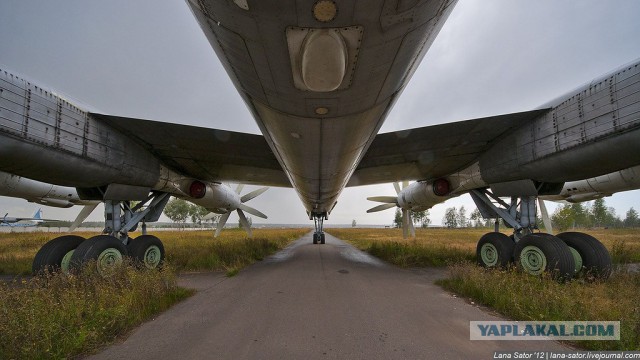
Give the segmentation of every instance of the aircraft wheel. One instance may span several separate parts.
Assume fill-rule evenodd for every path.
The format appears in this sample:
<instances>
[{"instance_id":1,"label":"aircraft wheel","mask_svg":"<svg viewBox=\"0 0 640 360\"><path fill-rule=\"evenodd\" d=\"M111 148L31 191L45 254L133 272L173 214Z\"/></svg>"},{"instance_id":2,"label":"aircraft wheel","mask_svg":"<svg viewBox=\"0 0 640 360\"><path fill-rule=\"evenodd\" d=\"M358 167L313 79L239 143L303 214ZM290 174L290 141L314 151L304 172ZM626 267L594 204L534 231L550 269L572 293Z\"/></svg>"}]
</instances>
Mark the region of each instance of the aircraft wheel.
<instances>
[{"instance_id":1,"label":"aircraft wheel","mask_svg":"<svg viewBox=\"0 0 640 360\"><path fill-rule=\"evenodd\" d=\"M321 244L325 244L325 235L326 234L322 233L320 235L320 242Z\"/></svg>"},{"instance_id":2,"label":"aircraft wheel","mask_svg":"<svg viewBox=\"0 0 640 360\"><path fill-rule=\"evenodd\" d=\"M507 235L496 232L491 232L482 236L477 245L476 253L478 265L489 268L496 267L506 267L512 261L514 249L514 242Z\"/></svg>"},{"instance_id":3,"label":"aircraft wheel","mask_svg":"<svg viewBox=\"0 0 640 360\"><path fill-rule=\"evenodd\" d=\"M34 275L40 274L49 271L51 272L60 270L65 273L67 273L69 269L69 263L74 251L85 239L79 236L73 235L65 235L51 240L41 247L35 256L32 266L32 271Z\"/></svg>"},{"instance_id":4,"label":"aircraft wheel","mask_svg":"<svg viewBox=\"0 0 640 360\"><path fill-rule=\"evenodd\" d=\"M524 236L515 246L515 258L521 268L526 272L533 275L540 275L544 272L550 273L553 278L560 280L569 279L573 276L575 268L574 258L569 248L562 240L555 236L544 233L536 233Z\"/></svg>"},{"instance_id":5,"label":"aircraft wheel","mask_svg":"<svg viewBox=\"0 0 640 360\"><path fill-rule=\"evenodd\" d=\"M315 233L313 235L313 244L318 244L318 235L319 234Z\"/></svg>"},{"instance_id":6,"label":"aircraft wheel","mask_svg":"<svg viewBox=\"0 0 640 360\"><path fill-rule=\"evenodd\" d=\"M70 270L79 270L83 265L92 260L96 260L96 269L99 274L105 276L114 269L122 265L123 259L127 254L127 247L118 239L108 235L99 235L88 239L78 246L71 259Z\"/></svg>"},{"instance_id":7,"label":"aircraft wheel","mask_svg":"<svg viewBox=\"0 0 640 360\"><path fill-rule=\"evenodd\" d=\"M160 239L152 235L141 235L134 239L131 239L127 245L127 250L129 255L136 263L149 269L156 269L162 266L165 256L165 252L164 247Z\"/></svg>"},{"instance_id":8,"label":"aircraft wheel","mask_svg":"<svg viewBox=\"0 0 640 360\"><path fill-rule=\"evenodd\" d=\"M587 234L576 232L566 232L555 235L565 242L572 251L574 256L580 258L580 266L576 265L576 274L582 270L584 274L591 275L602 279L606 279L610 276L612 268L612 262L609 252L603 244L595 238Z\"/></svg>"}]
</instances>

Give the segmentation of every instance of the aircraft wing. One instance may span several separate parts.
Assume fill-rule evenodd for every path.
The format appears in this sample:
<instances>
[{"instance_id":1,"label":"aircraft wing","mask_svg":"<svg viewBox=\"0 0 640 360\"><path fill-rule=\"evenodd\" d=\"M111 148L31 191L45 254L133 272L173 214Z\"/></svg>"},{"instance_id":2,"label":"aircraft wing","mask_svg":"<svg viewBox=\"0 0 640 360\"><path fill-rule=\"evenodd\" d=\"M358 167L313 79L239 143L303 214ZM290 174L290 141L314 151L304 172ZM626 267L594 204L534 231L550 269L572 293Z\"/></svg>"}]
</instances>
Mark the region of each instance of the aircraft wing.
<instances>
[{"instance_id":1,"label":"aircraft wing","mask_svg":"<svg viewBox=\"0 0 640 360\"><path fill-rule=\"evenodd\" d=\"M443 124L387 133L377 135L346 186L360 186L406 180L430 180L451 174L473 163L496 140L509 131L522 125L549 110L547 109L529 111Z\"/></svg>"},{"instance_id":2,"label":"aircraft wing","mask_svg":"<svg viewBox=\"0 0 640 360\"><path fill-rule=\"evenodd\" d=\"M92 115L139 142L145 148L159 158L164 164L185 175L204 181L229 182L282 187L292 187L289 181L263 136L229 131L131 118L92 113Z\"/></svg>"}]
</instances>

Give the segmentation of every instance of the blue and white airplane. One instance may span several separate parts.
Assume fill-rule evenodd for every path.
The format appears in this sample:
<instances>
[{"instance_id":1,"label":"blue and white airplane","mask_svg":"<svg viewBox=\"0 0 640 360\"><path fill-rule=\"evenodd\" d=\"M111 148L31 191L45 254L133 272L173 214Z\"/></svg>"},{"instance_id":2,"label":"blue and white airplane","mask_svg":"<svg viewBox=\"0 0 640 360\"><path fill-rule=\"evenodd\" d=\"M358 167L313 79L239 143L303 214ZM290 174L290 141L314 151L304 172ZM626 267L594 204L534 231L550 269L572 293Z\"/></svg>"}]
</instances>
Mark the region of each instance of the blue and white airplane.
<instances>
[{"instance_id":1,"label":"blue and white airplane","mask_svg":"<svg viewBox=\"0 0 640 360\"><path fill-rule=\"evenodd\" d=\"M41 223L45 221L56 221L58 220L46 219L42 219L42 209L38 208L35 212L32 217L28 218L14 217L9 217L7 212L4 217L0 219L0 226L21 227L31 227L36 226Z\"/></svg>"}]
</instances>

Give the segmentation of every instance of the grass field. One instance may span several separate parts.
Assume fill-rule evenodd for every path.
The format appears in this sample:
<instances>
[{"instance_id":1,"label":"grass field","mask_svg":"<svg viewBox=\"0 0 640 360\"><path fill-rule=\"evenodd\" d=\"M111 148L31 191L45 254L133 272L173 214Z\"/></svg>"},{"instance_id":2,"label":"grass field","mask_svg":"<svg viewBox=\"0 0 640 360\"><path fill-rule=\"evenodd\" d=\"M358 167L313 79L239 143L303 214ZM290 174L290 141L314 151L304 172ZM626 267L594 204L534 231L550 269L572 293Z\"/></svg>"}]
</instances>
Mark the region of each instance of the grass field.
<instances>
[{"instance_id":1,"label":"grass field","mask_svg":"<svg viewBox=\"0 0 640 360\"><path fill-rule=\"evenodd\" d=\"M621 341L578 341L574 344L579 347L594 350L640 350L640 275L621 271L613 274L609 280L602 282L573 281L566 283L560 283L550 278L531 276L515 270L486 270L470 263L463 263L450 266L450 277L437 283L445 288L480 304L488 306L511 319L526 321L621 321Z\"/></svg>"},{"instance_id":2,"label":"grass field","mask_svg":"<svg viewBox=\"0 0 640 360\"><path fill-rule=\"evenodd\" d=\"M477 229L473 228L451 229L416 229L416 238L403 239L401 229L338 228L325 230L330 234L349 242L358 248L368 252L389 262L402 267L441 266L462 261L474 261L477 243L481 236L491 230L485 228ZM583 231L600 240L609 250L615 263L635 263L640 262L640 229L595 229Z\"/></svg>"},{"instance_id":3,"label":"grass field","mask_svg":"<svg viewBox=\"0 0 640 360\"><path fill-rule=\"evenodd\" d=\"M98 277L93 271L85 271L79 275L51 275L47 277L36 277L10 283L0 281L0 359L51 359L66 358L89 353L112 341L118 336L190 295L192 291L176 287L176 273L180 271L226 271L228 276L234 275L243 267L274 253L309 231L308 229L255 229L253 239L248 239L244 230L228 229L223 232L219 238L213 238L212 231L181 231L156 233L164 242L167 264L161 271L139 271L128 265L107 278ZM51 233L2 233L0 237L0 272L4 274L30 274L33 257L40 247L49 240L63 234ZM79 234L88 238L96 233Z\"/></svg>"},{"instance_id":4,"label":"grass field","mask_svg":"<svg viewBox=\"0 0 640 360\"><path fill-rule=\"evenodd\" d=\"M165 245L166 259L177 271L201 271L224 270L232 274L241 268L275 252L309 231L308 229L253 229L254 237L248 240L243 229L225 229L218 238L214 238L212 230L204 231L174 231L148 232L159 237ZM8 274L23 275L30 274L33 259L36 253L45 242L64 234L32 232L34 233L0 233L0 274ZM98 235L95 233L73 233L81 236L88 237ZM132 238L140 234L133 233Z\"/></svg>"},{"instance_id":5,"label":"grass field","mask_svg":"<svg viewBox=\"0 0 640 360\"><path fill-rule=\"evenodd\" d=\"M0 282L0 353L1 359L61 359L91 352L154 315L165 310L173 304L189 296L193 291L176 287L174 271L168 268L161 271L141 271L128 266L120 269L107 278L100 277L93 271L85 271L79 275L69 276L60 274L36 277L16 283Z\"/></svg>"},{"instance_id":6,"label":"grass field","mask_svg":"<svg viewBox=\"0 0 640 360\"><path fill-rule=\"evenodd\" d=\"M489 230L485 229L417 229L416 239L403 240L401 230L397 229L328 229L329 233L348 241L359 248L398 266L407 267L436 266L449 265L450 277L438 283L445 288L489 307L514 320L576 321L583 320L621 321L621 341L582 341L574 343L579 347L596 350L640 350L640 274L617 271L607 282L588 282L577 280L561 284L547 277L535 277L513 270L486 270L475 265L475 250L478 239ZM610 251L615 263L640 262L640 229L600 229L586 232L601 240Z\"/></svg>"}]
</instances>

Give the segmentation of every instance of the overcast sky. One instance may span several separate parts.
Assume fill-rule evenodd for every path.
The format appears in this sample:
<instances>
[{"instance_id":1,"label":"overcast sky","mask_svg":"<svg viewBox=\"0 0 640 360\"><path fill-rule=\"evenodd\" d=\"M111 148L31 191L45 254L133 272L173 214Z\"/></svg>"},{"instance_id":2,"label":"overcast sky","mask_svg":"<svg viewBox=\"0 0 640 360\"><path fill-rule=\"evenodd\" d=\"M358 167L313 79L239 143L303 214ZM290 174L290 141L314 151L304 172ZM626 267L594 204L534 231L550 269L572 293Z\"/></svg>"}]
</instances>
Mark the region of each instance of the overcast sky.
<instances>
[{"instance_id":1,"label":"overcast sky","mask_svg":"<svg viewBox=\"0 0 640 360\"><path fill-rule=\"evenodd\" d=\"M78 0L1 0L0 5L0 66L66 95L90 109L110 114L254 133L260 132L198 26L185 2L178 0L120 0L100 1ZM383 132L532 109L610 70L640 57L640 1L634 0L537 0L460 0L435 42L383 126ZM393 217L393 209L369 215L365 210L377 204L365 200L367 196L396 194L391 184L345 189L328 223L345 224L355 219L360 224L390 224ZM304 209L293 189L273 189L248 203L268 215L271 223L308 223ZM30 216L37 207L23 200L0 197L0 210L18 216ZM631 206L640 209L640 190L605 199L622 216ZM447 207L464 205L469 211L476 207L466 194L431 209L433 223L439 224ZM49 218L73 219L80 209L59 209L44 207L45 216ZM102 220L102 212L97 210L89 219Z\"/></svg>"}]
</instances>

